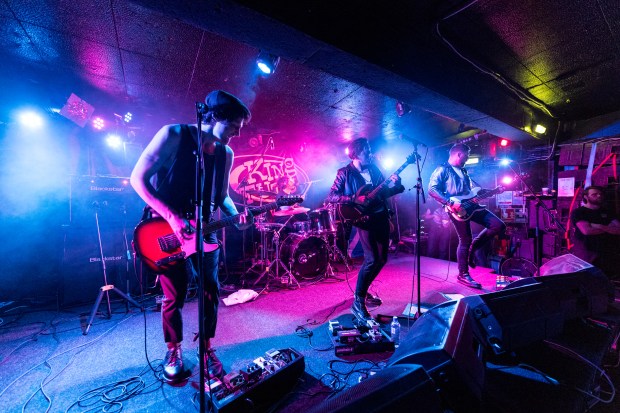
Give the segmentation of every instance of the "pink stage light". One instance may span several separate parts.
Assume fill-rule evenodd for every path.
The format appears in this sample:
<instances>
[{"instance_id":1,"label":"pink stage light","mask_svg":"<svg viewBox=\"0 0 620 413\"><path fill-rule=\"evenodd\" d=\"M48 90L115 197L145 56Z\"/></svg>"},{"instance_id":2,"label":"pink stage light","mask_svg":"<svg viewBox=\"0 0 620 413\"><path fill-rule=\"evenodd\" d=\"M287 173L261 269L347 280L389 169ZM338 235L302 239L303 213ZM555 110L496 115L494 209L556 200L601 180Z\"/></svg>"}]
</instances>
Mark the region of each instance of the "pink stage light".
<instances>
[{"instance_id":1,"label":"pink stage light","mask_svg":"<svg viewBox=\"0 0 620 413\"><path fill-rule=\"evenodd\" d=\"M501 179L501 183L504 185L508 185L512 184L514 179L513 178L512 176L507 176L509 175L505 176Z\"/></svg>"},{"instance_id":2,"label":"pink stage light","mask_svg":"<svg viewBox=\"0 0 620 413\"><path fill-rule=\"evenodd\" d=\"M92 123L93 127L97 130L101 130L104 128L105 124L104 120L102 118L98 117L97 117L95 118L94 118Z\"/></svg>"}]
</instances>

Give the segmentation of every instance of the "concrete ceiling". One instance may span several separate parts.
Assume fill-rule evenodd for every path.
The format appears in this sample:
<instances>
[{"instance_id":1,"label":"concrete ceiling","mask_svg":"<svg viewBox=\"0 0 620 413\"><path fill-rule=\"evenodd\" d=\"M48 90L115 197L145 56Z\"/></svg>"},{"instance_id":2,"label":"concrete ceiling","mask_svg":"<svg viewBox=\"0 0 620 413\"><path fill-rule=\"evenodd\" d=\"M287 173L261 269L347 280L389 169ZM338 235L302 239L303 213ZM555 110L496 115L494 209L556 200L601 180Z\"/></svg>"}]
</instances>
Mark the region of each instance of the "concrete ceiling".
<instances>
[{"instance_id":1,"label":"concrete ceiling","mask_svg":"<svg viewBox=\"0 0 620 413\"><path fill-rule=\"evenodd\" d=\"M10 123L10 111L18 104L35 101L45 107L61 107L72 92L96 107L95 114L109 117L129 111L134 112L133 130L138 139L148 140L161 125L172 122L192 122L194 103L203 99L208 91L219 88L235 93L250 106L254 116L244 135L273 134L279 139L344 141L351 137L418 139L433 147L484 132L533 145L549 143L557 135L559 142L583 137L617 124L620 115L620 8L615 0L563 0L506 2L501 0L459 1L418 0L413 2L321 1L268 2L248 1L81 0L0 0L0 42L1 122ZM260 49L283 57L274 76L260 77L254 63ZM527 129L537 122L548 126L546 135L536 135ZM404 102L412 111L398 117L396 102Z\"/></svg>"}]
</instances>

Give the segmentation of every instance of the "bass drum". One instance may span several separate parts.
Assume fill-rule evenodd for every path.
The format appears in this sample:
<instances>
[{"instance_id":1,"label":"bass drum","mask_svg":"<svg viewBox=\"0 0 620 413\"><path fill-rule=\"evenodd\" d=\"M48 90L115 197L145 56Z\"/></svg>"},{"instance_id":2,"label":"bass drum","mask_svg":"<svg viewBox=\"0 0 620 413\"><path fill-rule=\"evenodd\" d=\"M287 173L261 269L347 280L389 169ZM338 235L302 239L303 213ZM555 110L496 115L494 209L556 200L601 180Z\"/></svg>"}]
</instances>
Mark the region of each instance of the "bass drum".
<instances>
[{"instance_id":1,"label":"bass drum","mask_svg":"<svg viewBox=\"0 0 620 413\"><path fill-rule=\"evenodd\" d=\"M317 277L326 273L328 264L329 255L328 246L325 240L321 238L313 236L305 236L291 232L283 242L280 248L280 258L288 268L289 265L294 276L308 279Z\"/></svg>"}]
</instances>

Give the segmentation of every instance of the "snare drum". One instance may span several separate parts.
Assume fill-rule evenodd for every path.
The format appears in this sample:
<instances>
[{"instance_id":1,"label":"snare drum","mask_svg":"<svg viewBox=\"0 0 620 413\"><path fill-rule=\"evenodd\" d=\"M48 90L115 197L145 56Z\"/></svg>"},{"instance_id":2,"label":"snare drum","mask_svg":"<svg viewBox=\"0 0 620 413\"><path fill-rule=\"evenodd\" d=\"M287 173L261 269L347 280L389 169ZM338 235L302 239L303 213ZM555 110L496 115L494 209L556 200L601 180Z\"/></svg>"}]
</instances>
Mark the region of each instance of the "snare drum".
<instances>
[{"instance_id":1,"label":"snare drum","mask_svg":"<svg viewBox=\"0 0 620 413\"><path fill-rule=\"evenodd\" d=\"M310 229L311 233L320 235L325 234L336 233L336 226L334 216L334 212L332 208L320 208L309 213L310 221Z\"/></svg>"},{"instance_id":2,"label":"snare drum","mask_svg":"<svg viewBox=\"0 0 620 413\"><path fill-rule=\"evenodd\" d=\"M304 235L310 232L311 225L311 221L297 221L292 224L295 233L300 233L298 234Z\"/></svg>"},{"instance_id":3,"label":"snare drum","mask_svg":"<svg viewBox=\"0 0 620 413\"><path fill-rule=\"evenodd\" d=\"M290 264L292 273L296 276L303 278L313 278L326 274L329 257L328 245L324 239L314 236L305 236L295 233L291 233L286 238L280 247L280 257L285 264Z\"/></svg>"}]
</instances>

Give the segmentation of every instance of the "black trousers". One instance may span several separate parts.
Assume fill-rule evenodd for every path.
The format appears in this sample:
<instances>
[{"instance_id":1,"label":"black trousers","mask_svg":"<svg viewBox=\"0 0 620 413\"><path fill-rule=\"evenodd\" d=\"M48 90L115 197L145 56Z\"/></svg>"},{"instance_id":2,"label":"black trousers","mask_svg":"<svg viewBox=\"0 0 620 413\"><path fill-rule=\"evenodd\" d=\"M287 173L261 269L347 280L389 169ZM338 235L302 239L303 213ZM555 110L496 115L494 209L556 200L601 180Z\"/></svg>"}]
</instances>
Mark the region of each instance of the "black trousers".
<instances>
[{"instance_id":1,"label":"black trousers","mask_svg":"<svg viewBox=\"0 0 620 413\"><path fill-rule=\"evenodd\" d=\"M203 271L204 303L204 312L201 318L204 324L205 338L214 338L216 330L219 300L219 282L218 277L219 255L219 249L212 252L203 254L202 261L195 254L183 264L178 265L165 274L161 274L159 278L165 298L162 303L162 324L165 343L180 343L183 339L183 328L182 311L187 293L188 280L196 275L195 266L201 262ZM210 233L206 238L208 243L217 243L216 233Z\"/></svg>"},{"instance_id":2,"label":"black trousers","mask_svg":"<svg viewBox=\"0 0 620 413\"><path fill-rule=\"evenodd\" d=\"M364 253L364 260L358 274L355 295L361 298L365 297L370 286L381 270L387 262L388 254L390 229L387 214L384 214L373 221L367 230L357 228Z\"/></svg>"},{"instance_id":3,"label":"black trousers","mask_svg":"<svg viewBox=\"0 0 620 413\"><path fill-rule=\"evenodd\" d=\"M471 250L472 255L477 250L483 247L497 235L502 236L506 230L506 224L495 215L486 209L474 213L471 219L467 221L459 221L450 215L451 220L459 239L459 243L457 249L457 259L458 269L460 274L468 273L468 258ZM476 238L472 240L472 236L471 223L472 221L486 228L478 234Z\"/></svg>"}]
</instances>

